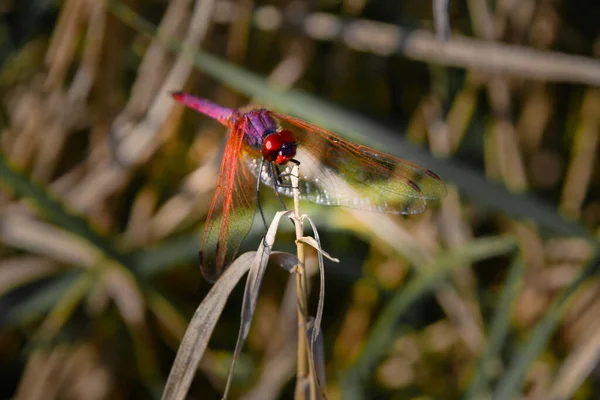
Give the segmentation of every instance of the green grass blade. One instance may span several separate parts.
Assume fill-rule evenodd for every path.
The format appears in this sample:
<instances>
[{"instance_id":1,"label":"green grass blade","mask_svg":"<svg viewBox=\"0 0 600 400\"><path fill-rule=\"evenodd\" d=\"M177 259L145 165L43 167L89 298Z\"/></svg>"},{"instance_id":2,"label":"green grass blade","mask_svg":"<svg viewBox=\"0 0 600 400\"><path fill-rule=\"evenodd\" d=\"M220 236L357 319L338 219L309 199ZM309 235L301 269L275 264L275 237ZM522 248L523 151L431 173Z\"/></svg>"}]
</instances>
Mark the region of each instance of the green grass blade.
<instances>
[{"instance_id":1,"label":"green grass blade","mask_svg":"<svg viewBox=\"0 0 600 400\"><path fill-rule=\"evenodd\" d=\"M37 289L16 304L10 304L10 306L1 306L3 310L0 325L3 329L8 330L21 325L31 322L40 318L50 310L58 301L64 292L68 290L85 270L73 270L58 277L45 284L42 288ZM6 298L0 298L0 302L7 302Z\"/></svg>"},{"instance_id":2,"label":"green grass blade","mask_svg":"<svg viewBox=\"0 0 600 400\"><path fill-rule=\"evenodd\" d=\"M90 270L87 270L78 276L66 290L62 292L60 298L54 305L51 311L44 321L36 334L35 340L42 342L46 342L52 339L63 327L94 284L95 280Z\"/></svg>"},{"instance_id":3,"label":"green grass blade","mask_svg":"<svg viewBox=\"0 0 600 400\"><path fill-rule=\"evenodd\" d=\"M523 277L525 270L525 266L523 261L520 256L516 256L511 266L491 325L490 334L487 345L476 366L475 374L471 382L465 399L474 399L489 398L489 388L488 384L490 372L500 361L500 354L501 348L508 333L510 324L510 317L514 300L517 296L523 282Z\"/></svg>"},{"instance_id":4,"label":"green grass blade","mask_svg":"<svg viewBox=\"0 0 600 400\"><path fill-rule=\"evenodd\" d=\"M386 353L396 336L398 318L407 311L413 303L440 284L443 279L457 269L483 259L508 253L515 250L517 244L515 238L508 236L477 239L462 247L440 253L431 264L422 270L429 271L418 276L396 294L380 315L368 337L355 365L348 371L342 379L343 398L357 398L362 391L362 384L369 375L379 359Z\"/></svg>"}]
</instances>

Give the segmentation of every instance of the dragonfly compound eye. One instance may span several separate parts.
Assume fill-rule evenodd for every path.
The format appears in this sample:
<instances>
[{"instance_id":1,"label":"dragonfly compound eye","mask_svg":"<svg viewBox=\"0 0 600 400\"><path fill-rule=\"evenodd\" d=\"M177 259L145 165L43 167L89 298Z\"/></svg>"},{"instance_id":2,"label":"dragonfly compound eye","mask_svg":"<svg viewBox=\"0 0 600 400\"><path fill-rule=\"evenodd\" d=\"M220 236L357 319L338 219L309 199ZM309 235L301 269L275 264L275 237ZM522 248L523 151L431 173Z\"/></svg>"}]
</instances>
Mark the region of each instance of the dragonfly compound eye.
<instances>
[{"instance_id":1,"label":"dragonfly compound eye","mask_svg":"<svg viewBox=\"0 0 600 400\"><path fill-rule=\"evenodd\" d=\"M262 149L262 154L264 159L268 161L275 161L281 149L284 144L283 138L277 133L273 133L266 136L263 142Z\"/></svg>"},{"instance_id":2,"label":"dragonfly compound eye","mask_svg":"<svg viewBox=\"0 0 600 400\"><path fill-rule=\"evenodd\" d=\"M296 155L296 144L294 143L289 144L285 143L279 152L279 153L275 161L275 163L280 164L285 164Z\"/></svg>"},{"instance_id":3,"label":"dragonfly compound eye","mask_svg":"<svg viewBox=\"0 0 600 400\"><path fill-rule=\"evenodd\" d=\"M285 144L295 144L296 142L296 138L294 134L290 131L286 129L281 129L278 133L282 138Z\"/></svg>"}]
</instances>

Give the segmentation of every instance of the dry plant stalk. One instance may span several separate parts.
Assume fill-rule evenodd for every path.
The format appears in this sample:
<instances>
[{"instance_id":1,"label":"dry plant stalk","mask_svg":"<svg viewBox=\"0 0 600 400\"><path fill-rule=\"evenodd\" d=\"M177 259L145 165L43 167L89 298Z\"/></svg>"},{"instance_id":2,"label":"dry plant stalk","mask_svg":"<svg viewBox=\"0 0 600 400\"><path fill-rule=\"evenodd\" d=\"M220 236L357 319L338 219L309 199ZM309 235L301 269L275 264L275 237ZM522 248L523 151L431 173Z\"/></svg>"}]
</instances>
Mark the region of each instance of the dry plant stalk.
<instances>
[{"instance_id":1,"label":"dry plant stalk","mask_svg":"<svg viewBox=\"0 0 600 400\"><path fill-rule=\"evenodd\" d=\"M296 399L301 399L305 398L305 378L309 378L310 392L310 399L316 399L316 381L313 367L312 366L310 354L311 348L308 344L307 329L307 283L305 267L304 243L300 241L303 237L303 221L299 209L299 192L298 185L299 167L296 163L292 169L291 176L294 204L294 208L293 219L295 227L298 263L295 269L298 312L297 311L298 323L297 371Z\"/></svg>"},{"instance_id":2,"label":"dry plant stalk","mask_svg":"<svg viewBox=\"0 0 600 400\"><path fill-rule=\"evenodd\" d=\"M186 397L197 367L206 349L216 323L231 292L241 278L248 272L242 307L240 328L229 374L224 390L223 399L227 398L231 382L233 370L249 331L251 322L256 308L259 291L269 258L275 258L276 263L285 269L296 274L298 335L296 399L312 399L324 398L320 384L326 380L321 373L324 369L316 367L313 348L318 336L323 309L324 288L323 255L337 262L321 249L318 233L312 220L305 215L301 215L299 210L298 165L294 165L291 172L294 200L294 210L283 211L276 214L258 250L241 255L227 268L198 308L187 329L178 351L162 396L163 400L178 400ZM305 267L304 243L316 249L318 253L321 283L318 310L312 326L310 338L308 334L309 328L307 308L307 296L308 290ZM286 253L272 252L278 225L284 216L291 216L296 227L297 257ZM309 221L314 232L315 238L303 236L303 222L305 218Z\"/></svg>"}]
</instances>

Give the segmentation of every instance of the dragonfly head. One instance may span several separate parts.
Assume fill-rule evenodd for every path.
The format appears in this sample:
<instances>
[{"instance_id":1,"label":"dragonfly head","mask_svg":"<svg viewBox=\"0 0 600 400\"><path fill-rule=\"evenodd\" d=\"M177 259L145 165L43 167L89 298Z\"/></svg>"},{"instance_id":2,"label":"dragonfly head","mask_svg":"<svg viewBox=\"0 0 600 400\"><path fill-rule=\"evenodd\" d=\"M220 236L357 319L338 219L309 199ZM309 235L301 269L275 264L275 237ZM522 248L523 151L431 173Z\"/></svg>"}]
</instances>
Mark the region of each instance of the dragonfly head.
<instances>
[{"instance_id":1,"label":"dragonfly head","mask_svg":"<svg viewBox=\"0 0 600 400\"><path fill-rule=\"evenodd\" d=\"M296 154L297 141L295 135L290 131L285 129L281 129L276 131L267 132L264 137L262 147L262 155L265 160L281 165L285 164L293 158Z\"/></svg>"}]
</instances>

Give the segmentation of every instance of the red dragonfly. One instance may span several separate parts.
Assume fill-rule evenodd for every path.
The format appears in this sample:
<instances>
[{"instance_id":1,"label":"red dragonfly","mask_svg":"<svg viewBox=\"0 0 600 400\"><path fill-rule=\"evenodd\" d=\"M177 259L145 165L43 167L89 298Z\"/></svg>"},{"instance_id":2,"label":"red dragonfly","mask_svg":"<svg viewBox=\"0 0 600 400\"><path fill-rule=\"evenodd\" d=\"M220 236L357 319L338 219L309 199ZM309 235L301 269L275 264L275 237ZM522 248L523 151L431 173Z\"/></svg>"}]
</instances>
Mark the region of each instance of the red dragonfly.
<instances>
[{"instance_id":1,"label":"red dragonfly","mask_svg":"<svg viewBox=\"0 0 600 400\"><path fill-rule=\"evenodd\" d=\"M362 145L353 144L330 132L302 120L260 108L241 110L223 107L212 102L183 92L173 92L175 100L190 108L217 120L229 129L229 135L220 169L218 183L208 214L200 245L200 267L205 278L212 283L233 260L241 244L251 227L257 204L264 220L258 199L260 182L273 188L278 198L280 194L292 197L289 163L300 163L299 198L318 204L333 206L344 206L363 210L397 214L414 214L422 212L426 206L426 201L438 199L446 194L445 186L439 176L429 170Z\"/></svg>"}]
</instances>

